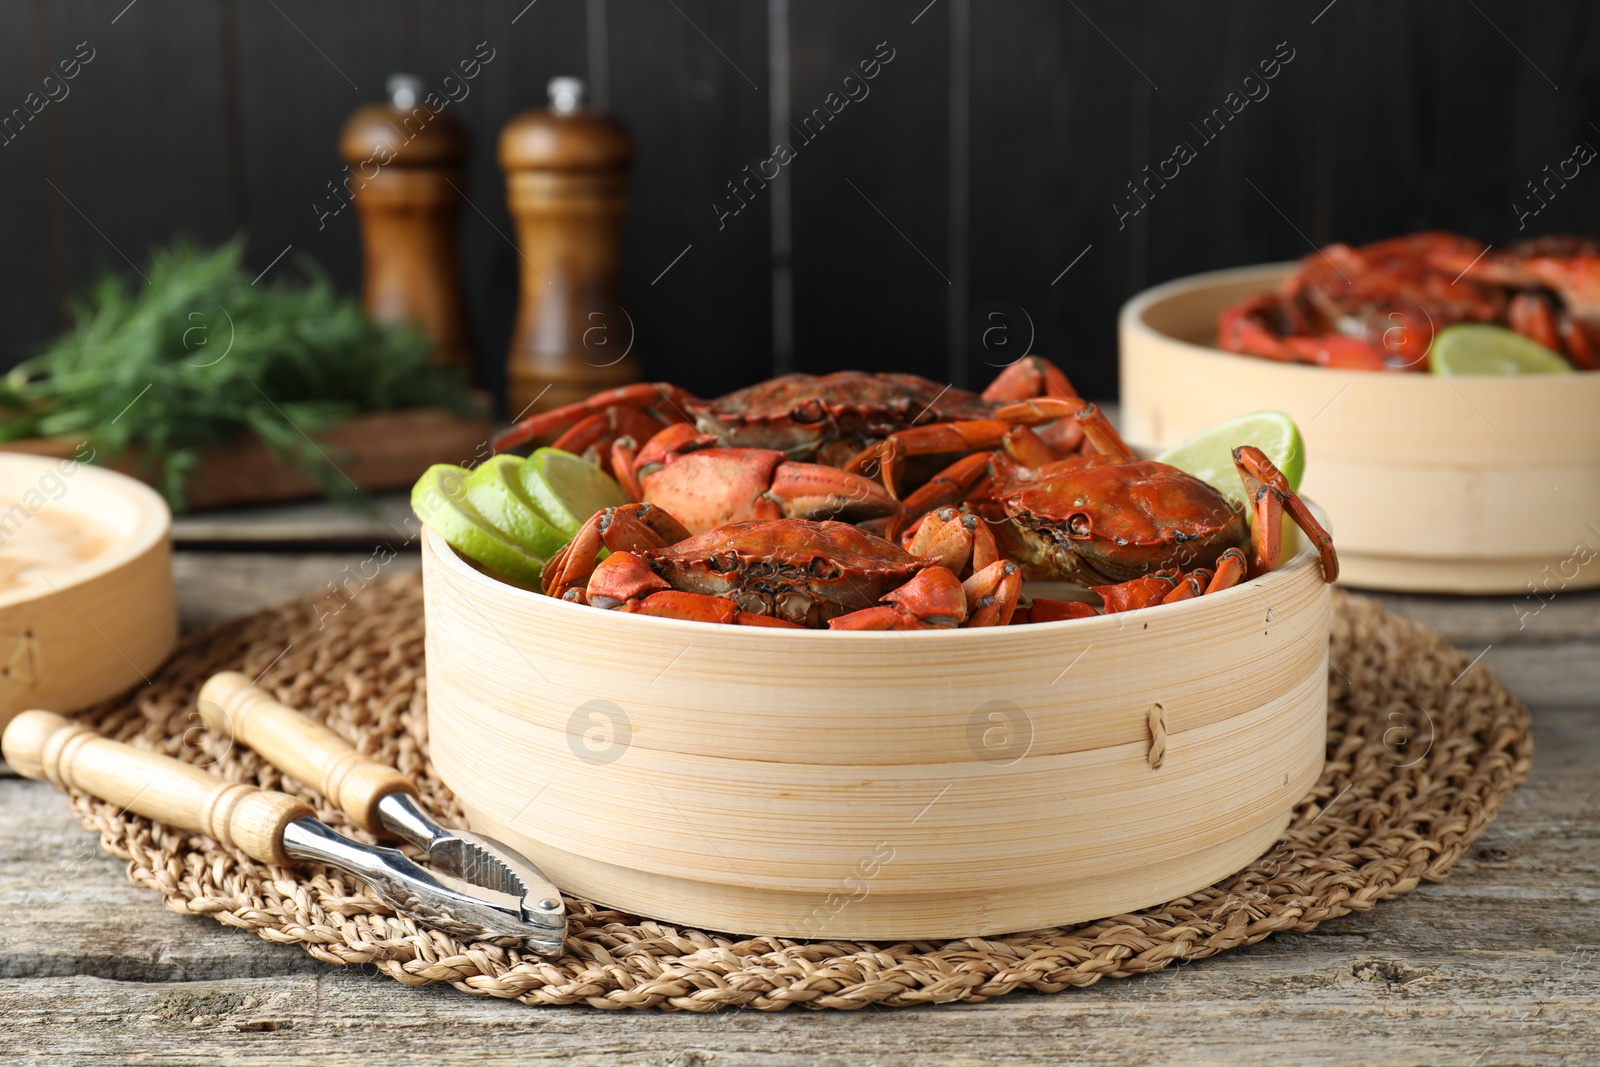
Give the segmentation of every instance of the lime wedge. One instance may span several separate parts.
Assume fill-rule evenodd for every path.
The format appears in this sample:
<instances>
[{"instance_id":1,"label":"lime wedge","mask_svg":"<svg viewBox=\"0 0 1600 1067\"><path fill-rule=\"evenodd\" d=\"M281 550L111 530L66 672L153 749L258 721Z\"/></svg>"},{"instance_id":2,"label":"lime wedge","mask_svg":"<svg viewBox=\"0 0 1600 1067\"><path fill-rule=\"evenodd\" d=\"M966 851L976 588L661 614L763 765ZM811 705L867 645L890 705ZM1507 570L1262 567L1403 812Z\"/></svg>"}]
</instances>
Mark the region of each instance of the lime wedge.
<instances>
[{"instance_id":1,"label":"lime wedge","mask_svg":"<svg viewBox=\"0 0 1600 1067\"><path fill-rule=\"evenodd\" d=\"M583 524L598 511L628 503L628 497L615 480L596 465L564 451L546 447L536 450L524 463L521 470L522 484L528 497L551 525L561 532L564 540L575 536Z\"/></svg>"},{"instance_id":2,"label":"lime wedge","mask_svg":"<svg viewBox=\"0 0 1600 1067\"><path fill-rule=\"evenodd\" d=\"M417 517L445 539L451 546L508 582L535 590L540 590L543 562L494 528L469 500L466 485L469 473L459 466L437 463L428 469L413 487L410 503Z\"/></svg>"},{"instance_id":3,"label":"lime wedge","mask_svg":"<svg viewBox=\"0 0 1600 1067\"><path fill-rule=\"evenodd\" d=\"M1447 376L1549 374L1570 373L1575 370L1565 359L1531 339L1500 326L1485 324L1458 324L1440 331L1434 341L1430 355L1430 369L1433 374Z\"/></svg>"},{"instance_id":4,"label":"lime wedge","mask_svg":"<svg viewBox=\"0 0 1600 1067\"><path fill-rule=\"evenodd\" d=\"M1263 411L1244 415L1222 422L1171 447L1155 456L1156 461L1176 467L1205 481L1233 500L1247 504L1244 488L1233 461L1232 450L1241 445L1252 445L1260 449L1282 472L1292 489L1298 490L1304 470L1305 446L1296 424L1287 414L1276 411Z\"/></svg>"},{"instance_id":5,"label":"lime wedge","mask_svg":"<svg viewBox=\"0 0 1600 1067\"><path fill-rule=\"evenodd\" d=\"M526 493L522 483L523 457L505 454L494 456L467 475L465 485L466 499L489 523L536 558L549 559L570 539L544 519Z\"/></svg>"}]
</instances>

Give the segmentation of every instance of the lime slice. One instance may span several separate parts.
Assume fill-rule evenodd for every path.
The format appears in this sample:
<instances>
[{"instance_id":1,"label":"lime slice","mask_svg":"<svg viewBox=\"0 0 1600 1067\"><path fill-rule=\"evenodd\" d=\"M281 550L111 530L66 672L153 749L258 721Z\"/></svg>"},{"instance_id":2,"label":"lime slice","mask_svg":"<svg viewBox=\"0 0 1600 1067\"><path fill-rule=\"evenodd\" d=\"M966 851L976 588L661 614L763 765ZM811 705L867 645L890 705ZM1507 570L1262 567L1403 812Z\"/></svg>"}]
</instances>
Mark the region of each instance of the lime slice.
<instances>
[{"instance_id":1,"label":"lime slice","mask_svg":"<svg viewBox=\"0 0 1600 1067\"><path fill-rule=\"evenodd\" d=\"M1232 450L1241 445L1252 445L1260 449L1282 472L1292 489L1298 490L1304 470L1305 446L1297 426L1287 414L1276 411L1263 411L1244 415L1222 422L1171 447L1155 456L1156 461L1174 466L1207 482L1234 501L1247 504L1244 488L1233 461Z\"/></svg>"},{"instance_id":2,"label":"lime slice","mask_svg":"<svg viewBox=\"0 0 1600 1067\"><path fill-rule=\"evenodd\" d=\"M535 590L540 590L543 562L494 528L469 500L465 484L469 475L462 467L446 464L436 464L428 469L413 487L410 503L417 517L441 536L454 548L509 582Z\"/></svg>"},{"instance_id":3,"label":"lime slice","mask_svg":"<svg viewBox=\"0 0 1600 1067\"><path fill-rule=\"evenodd\" d=\"M467 476L465 484L466 499L490 524L537 558L547 559L554 555L569 539L544 519L524 490L521 474L524 459L513 455L497 455L476 468Z\"/></svg>"},{"instance_id":4,"label":"lime slice","mask_svg":"<svg viewBox=\"0 0 1600 1067\"><path fill-rule=\"evenodd\" d=\"M1439 331L1430 352L1430 369L1433 374L1447 376L1550 374L1570 373L1575 370L1565 359L1533 340L1503 327L1486 324L1458 324Z\"/></svg>"},{"instance_id":5,"label":"lime slice","mask_svg":"<svg viewBox=\"0 0 1600 1067\"><path fill-rule=\"evenodd\" d=\"M522 483L527 495L546 519L568 539L576 535L583 523L600 510L629 502L627 496L615 480L596 465L564 451L546 447L536 450L524 463L521 471Z\"/></svg>"}]
</instances>

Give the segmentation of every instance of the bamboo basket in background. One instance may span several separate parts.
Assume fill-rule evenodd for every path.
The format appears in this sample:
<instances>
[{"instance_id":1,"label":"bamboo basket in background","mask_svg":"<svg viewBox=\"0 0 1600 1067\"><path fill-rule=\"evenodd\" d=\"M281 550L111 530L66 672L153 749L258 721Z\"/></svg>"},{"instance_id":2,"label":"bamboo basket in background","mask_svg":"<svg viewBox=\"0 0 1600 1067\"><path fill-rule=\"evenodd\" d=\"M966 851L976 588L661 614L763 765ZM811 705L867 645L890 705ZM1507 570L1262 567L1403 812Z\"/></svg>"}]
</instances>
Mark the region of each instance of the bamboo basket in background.
<instances>
[{"instance_id":1,"label":"bamboo basket in background","mask_svg":"<svg viewBox=\"0 0 1600 1067\"><path fill-rule=\"evenodd\" d=\"M850 634L720 626L606 612L519 590L480 573L429 530L423 538L431 757L477 828L527 853L566 891L638 914L720 930L808 937L931 938L994 934L1102 917L1175 898L1233 873L1271 847L1323 766L1330 592L1308 547L1265 578L1210 596L1122 615L1009 628Z\"/></svg>"},{"instance_id":2,"label":"bamboo basket in background","mask_svg":"<svg viewBox=\"0 0 1600 1067\"><path fill-rule=\"evenodd\" d=\"M166 658L177 638L177 607L171 567L170 512L159 494L134 479L72 460L0 454L0 556L9 575L18 555L19 538L50 538L53 521L77 522L92 532L93 547L79 563L38 576L27 572L0 580L0 730L21 710L38 707L71 713L146 680Z\"/></svg>"},{"instance_id":3,"label":"bamboo basket in background","mask_svg":"<svg viewBox=\"0 0 1600 1067\"><path fill-rule=\"evenodd\" d=\"M1303 491L1323 504L1337 521L1342 582L1367 588L1452 593L1550 593L1600 584L1600 374L1440 377L1428 374L1346 371L1239 356L1215 348L1217 312L1253 291L1274 288L1295 265L1286 263L1213 272L1173 281L1140 294L1123 306L1120 322L1121 421L1130 443L1158 450L1233 416L1266 409L1282 410L1296 419L1308 451Z\"/></svg>"}]
</instances>

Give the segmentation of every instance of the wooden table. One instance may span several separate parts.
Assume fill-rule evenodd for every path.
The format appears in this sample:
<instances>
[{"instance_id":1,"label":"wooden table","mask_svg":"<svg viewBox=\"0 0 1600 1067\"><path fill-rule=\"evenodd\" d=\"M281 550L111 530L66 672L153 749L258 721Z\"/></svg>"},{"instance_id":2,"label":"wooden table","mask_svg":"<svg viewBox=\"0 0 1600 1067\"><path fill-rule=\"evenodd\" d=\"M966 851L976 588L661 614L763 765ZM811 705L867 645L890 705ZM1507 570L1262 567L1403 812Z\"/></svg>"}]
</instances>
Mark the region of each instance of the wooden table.
<instances>
[{"instance_id":1,"label":"wooden table","mask_svg":"<svg viewBox=\"0 0 1600 1067\"><path fill-rule=\"evenodd\" d=\"M1493 669L1533 710L1537 749L1533 773L1443 885L1428 885L1368 913L1150 976L1052 996L1016 995L982 1005L837 1013L616 1014L581 1008L539 1010L434 986L412 991L366 969L343 970L202 919L178 917L124 879L120 863L101 853L50 787L0 777L0 1025L9 1058L48 1063L436 1064L451 1061L676 1065L858 1064L1419 1063L1472 1065L1600 1062L1600 627L1600 594L1570 593L1542 605L1531 600L1382 596L1384 604L1436 628ZM390 500L375 517L335 521L321 507L276 510L264 544L260 517L183 520L176 569L185 624L192 627L322 588L370 554L375 540L404 541L404 503ZM389 564L390 573L418 566L414 550ZM39 908L29 890L44 890L54 902Z\"/></svg>"}]
</instances>

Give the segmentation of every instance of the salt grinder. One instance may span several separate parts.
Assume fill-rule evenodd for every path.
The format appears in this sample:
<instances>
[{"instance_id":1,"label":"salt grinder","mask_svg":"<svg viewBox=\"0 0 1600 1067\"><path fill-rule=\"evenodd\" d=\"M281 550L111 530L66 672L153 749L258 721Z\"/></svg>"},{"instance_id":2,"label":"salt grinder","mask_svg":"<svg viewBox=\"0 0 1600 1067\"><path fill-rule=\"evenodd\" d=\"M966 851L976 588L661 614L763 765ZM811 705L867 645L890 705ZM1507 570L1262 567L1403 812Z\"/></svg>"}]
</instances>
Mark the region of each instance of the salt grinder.
<instances>
[{"instance_id":1,"label":"salt grinder","mask_svg":"<svg viewBox=\"0 0 1600 1067\"><path fill-rule=\"evenodd\" d=\"M348 165L347 184L360 217L364 252L363 303L368 313L381 322L413 321L434 344L433 362L462 368L476 381L476 359L464 310L458 254L458 229L467 141L459 123L434 93L424 98L424 83L417 76L398 74L388 79L389 101L360 108L349 117L340 136L340 153Z\"/></svg>"},{"instance_id":2,"label":"salt grinder","mask_svg":"<svg viewBox=\"0 0 1600 1067\"><path fill-rule=\"evenodd\" d=\"M526 111L514 117L501 132L499 158L507 179L508 205L515 224L521 276L519 302L507 365L509 413L518 416L581 400L598 391L639 379L632 318L620 303L620 236L627 201L626 178L632 154L632 142L620 122L584 106L585 86L580 79L559 76L549 81L550 108Z\"/></svg>"}]
</instances>

